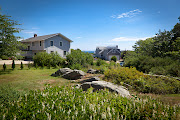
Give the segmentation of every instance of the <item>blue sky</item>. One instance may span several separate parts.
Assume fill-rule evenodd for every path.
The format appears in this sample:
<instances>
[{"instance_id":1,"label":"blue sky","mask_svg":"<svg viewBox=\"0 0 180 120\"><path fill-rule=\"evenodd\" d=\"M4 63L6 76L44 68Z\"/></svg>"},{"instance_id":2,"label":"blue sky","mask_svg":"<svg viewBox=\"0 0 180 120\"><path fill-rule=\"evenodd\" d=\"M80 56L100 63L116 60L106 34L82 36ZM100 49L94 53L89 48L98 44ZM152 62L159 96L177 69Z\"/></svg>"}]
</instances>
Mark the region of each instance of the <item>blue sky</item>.
<instances>
[{"instance_id":1,"label":"blue sky","mask_svg":"<svg viewBox=\"0 0 180 120\"><path fill-rule=\"evenodd\" d=\"M35 32L38 36L56 33L60 33L73 40L73 42L70 47L74 49L78 48L82 50L94 50L98 46L107 46L118 45L121 50L132 50L132 46L137 40L141 39L145 39L153 36L160 30L171 30L178 21L178 17L180 16L180 0L0 0L1 13L12 16L12 19L17 21L22 25L18 27L23 29L18 35L25 39L33 36Z\"/></svg>"}]
</instances>

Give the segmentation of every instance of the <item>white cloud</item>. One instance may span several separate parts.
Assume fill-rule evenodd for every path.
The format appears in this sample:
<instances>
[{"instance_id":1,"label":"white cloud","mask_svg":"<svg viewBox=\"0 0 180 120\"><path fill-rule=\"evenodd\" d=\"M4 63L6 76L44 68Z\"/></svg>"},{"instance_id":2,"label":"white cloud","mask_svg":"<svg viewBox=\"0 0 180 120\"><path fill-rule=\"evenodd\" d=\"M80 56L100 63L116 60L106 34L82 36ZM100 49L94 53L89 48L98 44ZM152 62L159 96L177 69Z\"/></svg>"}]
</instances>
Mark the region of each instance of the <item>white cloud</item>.
<instances>
[{"instance_id":1,"label":"white cloud","mask_svg":"<svg viewBox=\"0 0 180 120\"><path fill-rule=\"evenodd\" d=\"M37 27L32 27L32 29L40 29Z\"/></svg>"},{"instance_id":2,"label":"white cloud","mask_svg":"<svg viewBox=\"0 0 180 120\"><path fill-rule=\"evenodd\" d=\"M140 38L136 37L117 37L119 38L115 38L110 41L113 41L117 42L122 41L133 41L144 40L148 38L151 38L149 37L138 37Z\"/></svg>"},{"instance_id":3,"label":"white cloud","mask_svg":"<svg viewBox=\"0 0 180 120\"><path fill-rule=\"evenodd\" d=\"M142 12L143 11L138 10L140 9L136 9L134 10L120 14L121 15L113 15L110 17L119 19L123 18L127 18L125 17L130 18L131 18Z\"/></svg>"},{"instance_id":4,"label":"white cloud","mask_svg":"<svg viewBox=\"0 0 180 120\"><path fill-rule=\"evenodd\" d=\"M81 37L76 37L76 39L79 39L83 37Z\"/></svg>"},{"instance_id":5,"label":"white cloud","mask_svg":"<svg viewBox=\"0 0 180 120\"><path fill-rule=\"evenodd\" d=\"M35 31L23 30L22 32L24 33L31 34L35 33Z\"/></svg>"}]
</instances>

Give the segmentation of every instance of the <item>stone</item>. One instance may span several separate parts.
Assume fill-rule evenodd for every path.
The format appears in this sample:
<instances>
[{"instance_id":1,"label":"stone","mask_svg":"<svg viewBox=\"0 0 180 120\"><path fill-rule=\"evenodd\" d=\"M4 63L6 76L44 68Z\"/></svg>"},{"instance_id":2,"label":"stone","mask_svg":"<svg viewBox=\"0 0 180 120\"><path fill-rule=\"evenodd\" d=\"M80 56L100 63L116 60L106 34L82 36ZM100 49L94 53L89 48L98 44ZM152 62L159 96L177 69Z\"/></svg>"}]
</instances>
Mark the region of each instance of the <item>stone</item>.
<instances>
[{"instance_id":1,"label":"stone","mask_svg":"<svg viewBox=\"0 0 180 120\"><path fill-rule=\"evenodd\" d=\"M68 73L62 75L62 77L67 79L74 80L79 79L86 74L82 71L80 70L74 70L70 72L66 72Z\"/></svg>"},{"instance_id":2,"label":"stone","mask_svg":"<svg viewBox=\"0 0 180 120\"><path fill-rule=\"evenodd\" d=\"M95 81L100 81L100 78L96 77L92 77L92 78L81 81L79 82L82 83Z\"/></svg>"},{"instance_id":3,"label":"stone","mask_svg":"<svg viewBox=\"0 0 180 120\"><path fill-rule=\"evenodd\" d=\"M129 91L124 88L126 87L116 85L112 83L104 81L93 81L91 82L86 82L81 85L81 87L85 92L88 88L92 87L94 91L98 90L105 89L105 88L112 92L115 92L119 94L124 97L129 97L130 95Z\"/></svg>"},{"instance_id":4,"label":"stone","mask_svg":"<svg viewBox=\"0 0 180 120\"><path fill-rule=\"evenodd\" d=\"M87 73L96 74L98 73L98 71L93 69L89 69L87 72Z\"/></svg>"}]
</instances>

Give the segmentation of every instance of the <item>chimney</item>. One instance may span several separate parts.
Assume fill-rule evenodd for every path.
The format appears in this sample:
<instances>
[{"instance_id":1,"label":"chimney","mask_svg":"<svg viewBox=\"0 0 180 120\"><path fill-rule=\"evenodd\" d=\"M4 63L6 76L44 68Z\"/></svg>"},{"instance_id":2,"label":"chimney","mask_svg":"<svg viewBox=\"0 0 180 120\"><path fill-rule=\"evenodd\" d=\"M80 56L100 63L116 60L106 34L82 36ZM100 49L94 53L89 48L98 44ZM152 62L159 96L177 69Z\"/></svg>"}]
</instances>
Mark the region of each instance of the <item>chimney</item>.
<instances>
[{"instance_id":1,"label":"chimney","mask_svg":"<svg viewBox=\"0 0 180 120\"><path fill-rule=\"evenodd\" d=\"M116 45L117 50L118 49L118 45Z\"/></svg>"},{"instance_id":2,"label":"chimney","mask_svg":"<svg viewBox=\"0 0 180 120\"><path fill-rule=\"evenodd\" d=\"M37 37L37 34L34 34L34 37Z\"/></svg>"}]
</instances>

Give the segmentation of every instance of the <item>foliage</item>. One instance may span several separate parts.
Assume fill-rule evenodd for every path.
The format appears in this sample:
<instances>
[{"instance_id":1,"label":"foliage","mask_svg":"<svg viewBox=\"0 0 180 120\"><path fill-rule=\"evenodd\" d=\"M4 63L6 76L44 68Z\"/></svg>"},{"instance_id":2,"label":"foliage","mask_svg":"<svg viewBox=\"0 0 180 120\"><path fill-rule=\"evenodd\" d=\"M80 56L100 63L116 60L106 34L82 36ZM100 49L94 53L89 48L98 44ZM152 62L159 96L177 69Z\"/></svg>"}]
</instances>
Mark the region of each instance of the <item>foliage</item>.
<instances>
[{"instance_id":1,"label":"foliage","mask_svg":"<svg viewBox=\"0 0 180 120\"><path fill-rule=\"evenodd\" d=\"M20 93L12 87L11 86L10 84L6 84L8 85L4 85L0 87L0 105L4 104L3 105L5 106L9 104L9 103L15 101L13 100L18 100L19 96L20 98Z\"/></svg>"},{"instance_id":2,"label":"foliage","mask_svg":"<svg viewBox=\"0 0 180 120\"><path fill-rule=\"evenodd\" d=\"M61 65L63 61L63 60L59 54L57 52L48 54L49 53L44 52L40 52L38 53L33 57L34 63L34 65L38 64L37 65L42 67L47 66L50 64L51 66L56 67L57 65Z\"/></svg>"},{"instance_id":3,"label":"foliage","mask_svg":"<svg viewBox=\"0 0 180 120\"><path fill-rule=\"evenodd\" d=\"M164 105L164 104L156 100L149 98L144 99L140 99L135 96L130 99L126 98L120 96L115 93L111 93L106 90L102 90L97 92L92 92L92 89L90 89L86 92L84 92L80 89L77 89L69 87L48 87L42 91L38 90L36 91L32 91L28 94L26 94L21 97L13 102L9 102L7 106L1 103L0 110L0 119L60 119L58 118L65 119L122 119L178 119L178 113L179 108L177 105L173 106Z\"/></svg>"},{"instance_id":4,"label":"foliage","mask_svg":"<svg viewBox=\"0 0 180 120\"><path fill-rule=\"evenodd\" d=\"M96 62L96 65L99 66L103 65L107 65L106 61L99 58L98 58Z\"/></svg>"},{"instance_id":5,"label":"foliage","mask_svg":"<svg viewBox=\"0 0 180 120\"><path fill-rule=\"evenodd\" d=\"M84 66L88 65L92 65L93 63L93 56L91 54L83 52L79 49L75 50L72 49L70 55L69 53L66 57L66 59L68 63L68 67L71 67L69 68L76 66L76 67L81 65L81 66L85 67Z\"/></svg>"},{"instance_id":6,"label":"foliage","mask_svg":"<svg viewBox=\"0 0 180 120\"><path fill-rule=\"evenodd\" d=\"M122 84L122 83L126 86L130 88L132 87L134 89L140 92L147 93L165 94L171 94L169 93L176 94L174 93L179 94L180 92L180 83L176 79L165 77L157 77L145 75L141 72L137 71L135 68L119 67L121 68L117 68L105 71L105 80L113 82L117 84Z\"/></svg>"},{"instance_id":7,"label":"foliage","mask_svg":"<svg viewBox=\"0 0 180 120\"><path fill-rule=\"evenodd\" d=\"M6 64L4 62L3 67L4 72L6 69Z\"/></svg>"},{"instance_id":8,"label":"foliage","mask_svg":"<svg viewBox=\"0 0 180 120\"><path fill-rule=\"evenodd\" d=\"M115 62L117 61L117 60L116 56L114 56L110 59Z\"/></svg>"},{"instance_id":9,"label":"foliage","mask_svg":"<svg viewBox=\"0 0 180 120\"><path fill-rule=\"evenodd\" d=\"M22 61L21 63L21 67L20 65L21 70L24 68L23 65Z\"/></svg>"},{"instance_id":10,"label":"foliage","mask_svg":"<svg viewBox=\"0 0 180 120\"><path fill-rule=\"evenodd\" d=\"M12 66L13 71L15 68L15 61L13 59Z\"/></svg>"},{"instance_id":11,"label":"foliage","mask_svg":"<svg viewBox=\"0 0 180 120\"><path fill-rule=\"evenodd\" d=\"M10 20L10 16L2 15L0 12L0 23L1 21L0 28L0 41L2 41L2 44L0 44L0 57L1 59L3 55L9 57L15 56L16 54L19 50L19 48L23 46L20 41L18 41L16 40L20 38L20 37L15 36L14 34L19 33L20 29L15 27L18 27L16 26L21 24L16 23L18 22L11 19Z\"/></svg>"},{"instance_id":12,"label":"foliage","mask_svg":"<svg viewBox=\"0 0 180 120\"><path fill-rule=\"evenodd\" d=\"M1 58L3 60L8 60L9 57L8 57L4 55L2 55Z\"/></svg>"},{"instance_id":13,"label":"foliage","mask_svg":"<svg viewBox=\"0 0 180 120\"><path fill-rule=\"evenodd\" d=\"M23 60L24 58L24 56L18 55L16 55L16 59L19 60Z\"/></svg>"}]
</instances>

